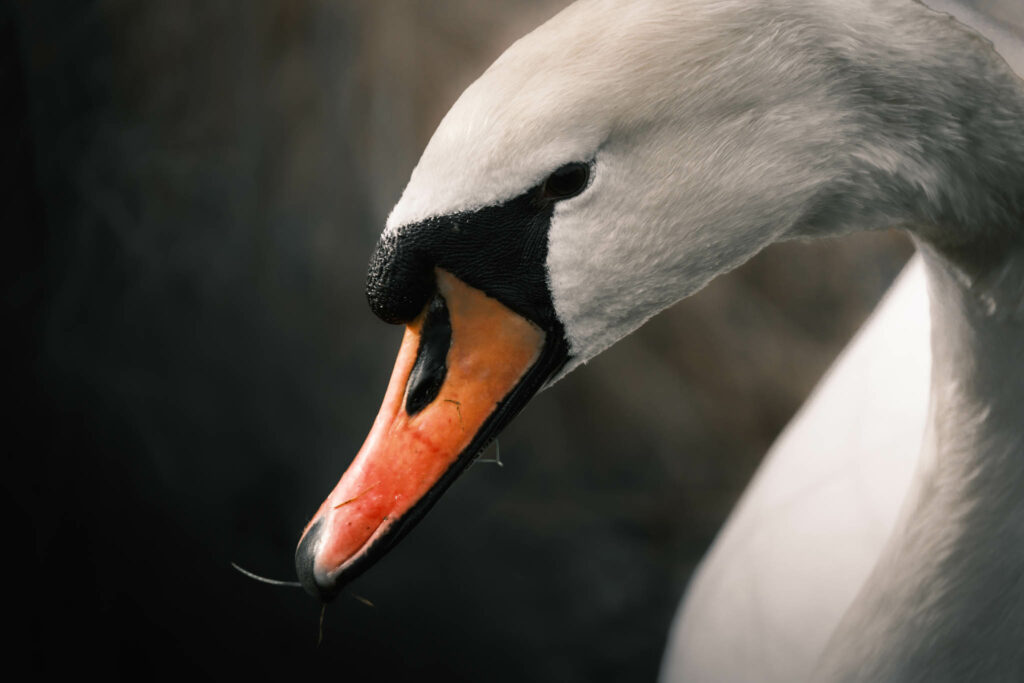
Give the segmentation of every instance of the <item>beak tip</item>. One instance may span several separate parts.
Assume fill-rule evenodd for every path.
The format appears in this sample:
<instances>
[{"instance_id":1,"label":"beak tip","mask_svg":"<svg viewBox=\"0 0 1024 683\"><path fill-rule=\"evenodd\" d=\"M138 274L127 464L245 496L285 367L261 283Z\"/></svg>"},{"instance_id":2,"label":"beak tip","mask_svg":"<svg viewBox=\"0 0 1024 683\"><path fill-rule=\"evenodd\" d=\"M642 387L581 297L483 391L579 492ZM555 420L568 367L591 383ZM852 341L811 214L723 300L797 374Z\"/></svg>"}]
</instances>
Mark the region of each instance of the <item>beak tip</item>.
<instances>
[{"instance_id":1,"label":"beak tip","mask_svg":"<svg viewBox=\"0 0 1024 683\"><path fill-rule=\"evenodd\" d=\"M300 541L295 554L295 565L298 578L304 589L311 595L324 603L331 601L337 593L339 587L336 582L316 570L316 557L322 530L323 519L319 519L309 528Z\"/></svg>"}]
</instances>

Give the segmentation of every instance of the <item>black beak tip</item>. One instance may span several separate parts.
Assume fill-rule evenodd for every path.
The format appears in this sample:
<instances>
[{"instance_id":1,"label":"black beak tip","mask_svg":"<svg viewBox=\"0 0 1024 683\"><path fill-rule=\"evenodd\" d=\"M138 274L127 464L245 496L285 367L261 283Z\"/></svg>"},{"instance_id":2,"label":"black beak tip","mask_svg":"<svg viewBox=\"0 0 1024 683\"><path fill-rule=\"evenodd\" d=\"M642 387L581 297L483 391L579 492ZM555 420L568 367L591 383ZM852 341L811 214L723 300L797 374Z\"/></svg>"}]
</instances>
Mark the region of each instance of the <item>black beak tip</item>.
<instances>
[{"instance_id":1,"label":"black beak tip","mask_svg":"<svg viewBox=\"0 0 1024 683\"><path fill-rule=\"evenodd\" d=\"M324 603L330 602L336 595L340 587L335 582L325 583L318 579L315 570L315 555L323 519L314 523L300 541L295 554L295 563L298 579L306 591L311 595Z\"/></svg>"}]
</instances>

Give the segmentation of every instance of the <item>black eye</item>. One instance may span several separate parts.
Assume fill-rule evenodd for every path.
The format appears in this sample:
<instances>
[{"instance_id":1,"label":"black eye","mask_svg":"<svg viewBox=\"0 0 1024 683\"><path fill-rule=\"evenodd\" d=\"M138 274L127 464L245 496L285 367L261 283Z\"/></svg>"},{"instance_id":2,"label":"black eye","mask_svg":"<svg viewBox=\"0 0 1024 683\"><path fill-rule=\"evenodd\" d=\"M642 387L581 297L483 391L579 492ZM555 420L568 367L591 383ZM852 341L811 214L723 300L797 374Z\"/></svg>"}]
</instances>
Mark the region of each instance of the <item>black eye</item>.
<instances>
[{"instance_id":1,"label":"black eye","mask_svg":"<svg viewBox=\"0 0 1024 683\"><path fill-rule=\"evenodd\" d=\"M578 195L586 188L590 175L590 168L588 164L578 162L574 162L565 165L554 171L544 182L542 188L542 195L544 199L553 200L562 200Z\"/></svg>"}]
</instances>

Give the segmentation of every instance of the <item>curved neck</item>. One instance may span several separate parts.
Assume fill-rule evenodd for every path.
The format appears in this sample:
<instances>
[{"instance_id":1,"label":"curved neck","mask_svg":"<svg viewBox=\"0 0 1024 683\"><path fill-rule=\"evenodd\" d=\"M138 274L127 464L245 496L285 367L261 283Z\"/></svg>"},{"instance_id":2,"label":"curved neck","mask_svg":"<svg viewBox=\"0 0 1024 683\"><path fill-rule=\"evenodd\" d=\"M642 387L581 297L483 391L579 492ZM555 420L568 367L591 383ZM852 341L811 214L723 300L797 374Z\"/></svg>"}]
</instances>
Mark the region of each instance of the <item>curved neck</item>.
<instances>
[{"instance_id":1,"label":"curved neck","mask_svg":"<svg viewBox=\"0 0 1024 683\"><path fill-rule=\"evenodd\" d=\"M918 473L896 529L850 611L844 617L823 656L820 673L823 680L994 680L1015 673L1024 680L1024 487L1024 164L1024 85L1010 73L1000 87L968 87L958 95L965 100L986 93L970 116L957 115L948 135L961 141L958 158L919 168L922 190L913 202L898 203L913 175L879 193L880 203L896 208L890 216L910 227L928 270L932 325L932 380L928 425ZM950 81L971 85L970 79L952 73ZM1011 128L1003 123L1007 116L1015 121Z\"/></svg>"},{"instance_id":2,"label":"curved neck","mask_svg":"<svg viewBox=\"0 0 1024 683\"><path fill-rule=\"evenodd\" d=\"M960 267L928 245L921 245L928 271L932 313L932 381L929 420L919 472L899 524L872 574L833 637L822 661L822 680L852 681L927 680L1016 680L1024 678L1024 506L1024 244L1018 244L984 276L969 279Z\"/></svg>"},{"instance_id":3,"label":"curved neck","mask_svg":"<svg viewBox=\"0 0 1024 683\"><path fill-rule=\"evenodd\" d=\"M880 202L891 209L890 218L909 227L924 258L928 273L932 323L932 375L928 425L918 473L896 528L869 579L836 630L822 658L816 680L842 681L949 680L1024 680L1024 322L1024 84L988 49L980 48L975 65L953 60L948 63L948 101L972 102L972 110L951 111L946 136L959 144L931 137L939 152L955 153L931 165L909 166L893 189L879 192ZM916 179L921 190L910 203L902 199Z\"/></svg>"},{"instance_id":4,"label":"curved neck","mask_svg":"<svg viewBox=\"0 0 1024 683\"><path fill-rule=\"evenodd\" d=\"M837 135L836 155L829 182L825 182L803 216L787 233L791 236L813 236L903 226L952 256L955 249L977 250L980 244L1017 240L1024 229L1021 217L1024 197L1024 81L990 43L960 23L911 0L865 0L856 13L847 4L824 4L831 18L827 53L817 57L827 62L834 77L833 91L844 121L844 135Z\"/></svg>"}]
</instances>

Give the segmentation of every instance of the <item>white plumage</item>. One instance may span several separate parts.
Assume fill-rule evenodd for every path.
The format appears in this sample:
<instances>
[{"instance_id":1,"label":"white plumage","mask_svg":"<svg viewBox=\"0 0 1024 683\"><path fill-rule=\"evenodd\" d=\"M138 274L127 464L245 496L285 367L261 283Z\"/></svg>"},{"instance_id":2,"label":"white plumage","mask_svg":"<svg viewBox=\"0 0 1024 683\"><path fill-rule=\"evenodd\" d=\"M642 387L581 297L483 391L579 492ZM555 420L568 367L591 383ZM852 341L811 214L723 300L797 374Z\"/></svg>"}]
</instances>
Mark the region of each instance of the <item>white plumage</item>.
<instances>
[{"instance_id":1,"label":"white plumage","mask_svg":"<svg viewBox=\"0 0 1024 683\"><path fill-rule=\"evenodd\" d=\"M671 635L662 673L663 680L746 681L787 681L806 680L836 626L871 571L886 540L891 536L901 504L915 472L926 422L930 358L927 294L923 263L914 259L772 448L692 580Z\"/></svg>"}]
</instances>

